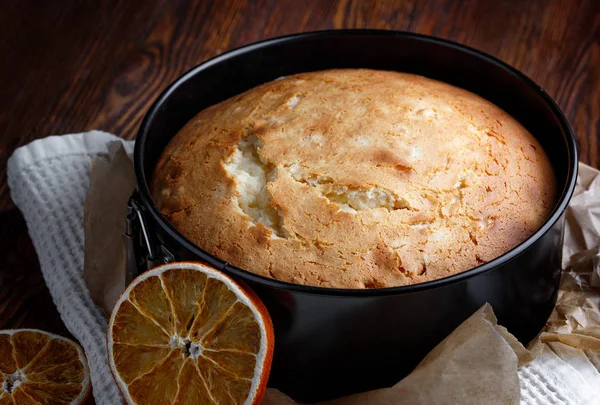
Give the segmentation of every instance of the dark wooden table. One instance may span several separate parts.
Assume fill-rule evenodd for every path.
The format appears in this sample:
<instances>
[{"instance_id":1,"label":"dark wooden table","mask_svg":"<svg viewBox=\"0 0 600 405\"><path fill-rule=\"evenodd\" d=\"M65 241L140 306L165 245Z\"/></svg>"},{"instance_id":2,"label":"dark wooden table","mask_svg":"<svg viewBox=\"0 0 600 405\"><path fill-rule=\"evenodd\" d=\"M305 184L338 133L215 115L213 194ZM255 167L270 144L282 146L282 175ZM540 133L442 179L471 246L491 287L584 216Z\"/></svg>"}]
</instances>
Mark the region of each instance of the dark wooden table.
<instances>
[{"instance_id":1,"label":"dark wooden table","mask_svg":"<svg viewBox=\"0 0 600 405\"><path fill-rule=\"evenodd\" d=\"M351 27L405 30L447 38L476 48L496 56L521 70L543 86L562 108L577 134L581 160L594 166L599 166L600 70L600 0L436 0L378 1L225 0L205 1L139 0L120 1L4 0L0 14L0 78L0 255L0 328L34 327L67 334L42 279L34 250L29 239L23 219L12 203L6 183L6 160L16 147L47 135L102 129L129 139L134 137L143 114L160 91L184 71L205 60L227 50L262 39L302 31Z\"/></svg>"}]
</instances>

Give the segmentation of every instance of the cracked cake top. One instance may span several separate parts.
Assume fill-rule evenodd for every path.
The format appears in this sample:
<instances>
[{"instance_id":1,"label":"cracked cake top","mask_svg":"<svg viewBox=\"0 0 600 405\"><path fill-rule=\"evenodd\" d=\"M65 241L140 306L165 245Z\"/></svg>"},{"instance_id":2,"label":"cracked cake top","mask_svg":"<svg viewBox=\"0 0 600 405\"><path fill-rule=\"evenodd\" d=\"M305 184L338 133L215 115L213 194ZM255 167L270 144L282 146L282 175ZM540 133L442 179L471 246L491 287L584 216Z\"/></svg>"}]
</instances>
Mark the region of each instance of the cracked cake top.
<instances>
[{"instance_id":1,"label":"cracked cake top","mask_svg":"<svg viewBox=\"0 0 600 405\"><path fill-rule=\"evenodd\" d=\"M501 255L529 237L546 219L555 203L555 181L552 168L540 144L517 121L495 105L470 92L436 81L411 74L368 70L331 70L296 75L269 82L202 111L181 129L164 150L153 174L152 191L159 210L183 235L204 250L245 270L291 283L337 288L377 288L419 283L464 271Z\"/></svg>"}]
</instances>

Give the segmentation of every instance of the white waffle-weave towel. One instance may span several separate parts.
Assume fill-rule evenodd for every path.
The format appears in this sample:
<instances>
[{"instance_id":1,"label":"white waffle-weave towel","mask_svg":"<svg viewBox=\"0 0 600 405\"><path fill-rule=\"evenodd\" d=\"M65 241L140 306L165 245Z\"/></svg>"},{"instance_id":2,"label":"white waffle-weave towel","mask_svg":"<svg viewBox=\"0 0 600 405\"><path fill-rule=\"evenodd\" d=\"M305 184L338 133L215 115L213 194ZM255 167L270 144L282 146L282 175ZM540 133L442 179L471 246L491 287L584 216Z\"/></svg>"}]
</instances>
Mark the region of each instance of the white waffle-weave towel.
<instances>
[{"instance_id":1,"label":"white waffle-weave towel","mask_svg":"<svg viewBox=\"0 0 600 405\"><path fill-rule=\"evenodd\" d=\"M95 156L107 152L107 144L119 138L104 132L92 131L86 133L62 136L53 136L33 142L16 150L8 162L8 181L13 201L22 212L39 259L43 276L63 321L69 330L85 350L90 369L95 401L99 405L113 405L122 403L121 394L113 379L108 365L105 336L107 320L92 301L82 276L84 257L83 207L89 181L91 159ZM124 142L129 153L133 148L133 142Z\"/></svg>"},{"instance_id":2,"label":"white waffle-weave towel","mask_svg":"<svg viewBox=\"0 0 600 405\"><path fill-rule=\"evenodd\" d=\"M97 130L86 133L51 137L35 141L16 150L8 163L8 181L13 200L23 213L40 262L43 275L50 292L66 326L82 345L88 358L96 403L100 405L113 405L123 400L108 368L105 338L107 321L91 300L82 276L84 255L83 206L89 183L90 163L95 155L107 152L107 143L119 138ZM521 384L521 405L582 405L581 398L589 398L590 392L596 390L587 383L581 371L558 361L542 369L536 364L524 367L519 373ZM130 154L133 147L133 142L123 142Z\"/></svg>"}]
</instances>

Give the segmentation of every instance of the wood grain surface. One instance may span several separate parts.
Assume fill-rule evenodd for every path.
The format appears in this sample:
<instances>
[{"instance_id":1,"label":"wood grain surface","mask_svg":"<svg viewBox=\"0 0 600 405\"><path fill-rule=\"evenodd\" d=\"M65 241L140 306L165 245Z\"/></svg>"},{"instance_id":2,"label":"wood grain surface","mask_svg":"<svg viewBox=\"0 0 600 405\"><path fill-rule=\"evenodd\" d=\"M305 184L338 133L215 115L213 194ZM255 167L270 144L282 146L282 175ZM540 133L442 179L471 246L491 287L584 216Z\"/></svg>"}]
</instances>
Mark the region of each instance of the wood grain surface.
<instances>
[{"instance_id":1,"label":"wood grain surface","mask_svg":"<svg viewBox=\"0 0 600 405\"><path fill-rule=\"evenodd\" d=\"M22 218L11 202L6 182L6 160L16 147L47 135L102 129L133 140L144 113L160 91L185 71L205 60L233 48L266 38L303 31L340 28L374 28L404 30L433 35L462 43L491 54L518 68L543 86L563 109L577 136L581 160L597 167L600 163L598 138L600 111L600 0L440 0L374 1L226 0L204 1L140 0L118 1L4 0L0 16L0 75L3 79L0 89L0 275L0 328L37 327L66 334L46 289Z\"/></svg>"}]
</instances>

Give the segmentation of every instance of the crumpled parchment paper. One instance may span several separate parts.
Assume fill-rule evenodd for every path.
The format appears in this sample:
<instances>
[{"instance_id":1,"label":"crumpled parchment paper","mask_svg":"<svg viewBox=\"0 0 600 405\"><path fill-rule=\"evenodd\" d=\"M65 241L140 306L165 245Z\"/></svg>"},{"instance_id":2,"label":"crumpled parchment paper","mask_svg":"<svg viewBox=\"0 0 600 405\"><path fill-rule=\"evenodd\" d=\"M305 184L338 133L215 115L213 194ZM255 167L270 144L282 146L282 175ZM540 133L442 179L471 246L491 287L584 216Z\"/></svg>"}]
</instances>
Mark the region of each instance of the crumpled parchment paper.
<instances>
[{"instance_id":1,"label":"crumpled parchment paper","mask_svg":"<svg viewBox=\"0 0 600 405\"><path fill-rule=\"evenodd\" d=\"M109 316L116 301L125 288L126 255L124 230L127 201L136 184L132 161L126 152L121 142L111 142L108 147L108 154L96 157L92 163L90 174L90 184L84 205L84 267L83 276L93 301Z\"/></svg>"},{"instance_id":2,"label":"crumpled parchment paper","mask_svg":"<svg viewBox=\"0 0 600 405\"><path fill-rule=\"evenodd\" d=\"M542 333L526 348L497 322L490 305L483 306L427 355L411 374L392 387L354 395L321 404L332 405L474 404L536 404L547 395L564 397L571 404L597 404L600 400L600 172L581 163L577 189L568 210L563 253L563 275L557 305ZM111 144L109 157L97 157L93 163L89 190L85 205L84 223L85 233L85 259L84 276L92 298L108 314L125 285L125 247L123 240L126 201L135 185L132 164L120 143ZM296 405L294 401L277 390L268 389L263 401L264 405ZM543 394L544 383L550 394Z\"/></svg>"}]
</instances>

